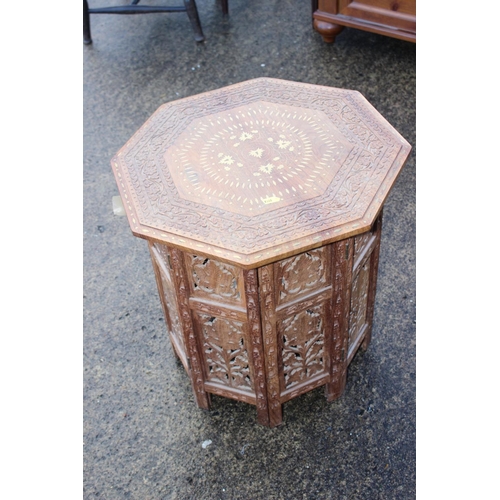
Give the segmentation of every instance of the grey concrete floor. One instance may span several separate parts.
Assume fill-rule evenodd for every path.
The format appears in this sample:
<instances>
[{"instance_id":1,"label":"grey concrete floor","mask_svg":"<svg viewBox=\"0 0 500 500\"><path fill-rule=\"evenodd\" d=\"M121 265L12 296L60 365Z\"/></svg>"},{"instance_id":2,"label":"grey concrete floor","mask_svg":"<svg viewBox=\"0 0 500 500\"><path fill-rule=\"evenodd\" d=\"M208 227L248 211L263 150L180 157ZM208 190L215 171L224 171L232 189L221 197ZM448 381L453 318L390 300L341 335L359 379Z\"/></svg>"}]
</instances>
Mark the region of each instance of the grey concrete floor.
<instances>
[{"instance_id":1,"label":"grey concrete floor","mask_svg":"<svg viewBox=\"0 0 500 500\"><path fill-rule=\"evenodd\" d=\"M93 45L83 47L84 75L84 353L84 499L368 499L415 499L416 456L415 435L415 179L415 148L394 187L385 206L381 254L372 343L366 353L358 353L349 367L346 391L339 400L327 404L321 387L284 405L284 425L271 430L258 425L254 406L214 396L212 411L197 409L187 375L176 360L168 339L146 243L132 235L126 218L113 215L111 198L119 193L108 161L162 103L261 76L358 90L415 147L415 44L346 28L333 45L326 44L312 28L310 3L305 0L229 0L230 17L224 18L218 0L198 0L198 7L206 41L197 45L185 13L130 16L92 15ZM103 0L90 0L91 6L103 5ZM205 440L212 440L210 447L201 447ZM108 4L126 4L117 0L109 0Z\"/></svg>"}]
</instances>

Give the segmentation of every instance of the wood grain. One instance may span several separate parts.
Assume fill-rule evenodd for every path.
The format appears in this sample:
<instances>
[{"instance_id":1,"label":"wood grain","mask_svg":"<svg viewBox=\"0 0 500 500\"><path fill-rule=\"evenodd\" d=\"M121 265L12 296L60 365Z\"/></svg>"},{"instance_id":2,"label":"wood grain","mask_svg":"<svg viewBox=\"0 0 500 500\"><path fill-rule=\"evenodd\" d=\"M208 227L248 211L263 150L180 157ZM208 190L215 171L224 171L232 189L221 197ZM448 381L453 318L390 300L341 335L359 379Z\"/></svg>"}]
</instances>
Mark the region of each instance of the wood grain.
<instances>
[{"instance_id":1,"label":"wood grain","mask_svg":"<svg viewBox=\"0 0 500 500\"><path fill-rule=\"evenodd\" d=\"M358 92L354 91L267 78L258 78L220 89L164 104L117 153L111 162L131 228L135 235L246 269L254 268L367 231L371 226L411 149L409 145L389 123Z\"/></svg>"},{"instance_id":2,"label":"wood grain","mask_svg":"<svg viewBox=\"0 0 500 500\"><path fill-rule=\"evenodd\" d=\"M112 165L133 234L147 240L170 339L190 378L198 407L210 408L210 393L255 405L259 424L274 427L283 422L283 405L291 399L325 384L328 401L340 396L345 387L348 366L359 347L366 348L371 337L380 245L382 206L410 151L410 146L358 92L273 79L259 78L163 105L113 158Z\"/></svg>"},{"instance_id":3,"label":"wood grain","mask_svg":"<svg viewBox=\"0 0 500 500\"><path fill-rule=\"evenodd\" d=\"M355 28L411 42L416 43L416 0L318 0L318 7L313 13L313 27L323 36L324 42L333 43L336 37L344 27Z\"/></svg>"}]
</instances>

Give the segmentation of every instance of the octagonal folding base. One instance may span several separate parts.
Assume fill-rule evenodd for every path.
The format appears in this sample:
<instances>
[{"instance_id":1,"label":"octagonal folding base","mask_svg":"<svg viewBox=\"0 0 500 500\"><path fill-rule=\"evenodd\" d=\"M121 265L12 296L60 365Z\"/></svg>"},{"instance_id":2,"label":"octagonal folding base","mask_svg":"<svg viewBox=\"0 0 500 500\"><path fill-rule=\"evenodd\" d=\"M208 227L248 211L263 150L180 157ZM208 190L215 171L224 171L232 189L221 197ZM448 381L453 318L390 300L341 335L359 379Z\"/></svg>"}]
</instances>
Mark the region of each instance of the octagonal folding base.
<instances>
[{"instance_id":1,"label":"octagonal folding base","mask_svg":"<svg viewBox=\"0 0 500 500\"><path fill-rule=\"evenodd\" d=\"M339 397L345 387L347 367L359 346L367 347L370 340L380 243L381 215L371 231L251 270L247 270L200 255L182 251L158 242L149 242L156 278L172 344L190 377L198 406L209 409L211 393L256 405L259 423L272 427L282 423L282 403L324 384L328 401Z\"/></svg>"}]
</instances>

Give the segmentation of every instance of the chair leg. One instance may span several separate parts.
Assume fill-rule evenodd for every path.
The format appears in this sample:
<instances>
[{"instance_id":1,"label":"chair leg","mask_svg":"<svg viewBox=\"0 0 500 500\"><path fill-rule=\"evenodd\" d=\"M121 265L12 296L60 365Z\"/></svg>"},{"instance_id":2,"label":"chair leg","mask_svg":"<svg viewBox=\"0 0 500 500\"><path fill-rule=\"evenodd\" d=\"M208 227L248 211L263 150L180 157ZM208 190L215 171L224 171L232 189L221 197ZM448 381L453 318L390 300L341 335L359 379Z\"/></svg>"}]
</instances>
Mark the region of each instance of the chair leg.
<instances>
[{"instance_id":1,"label":"chair leg","mask_svg":"<svg viewBox=\"0 0 500 500\"><path fill-rule=\"evenodd\" d=\"M87 0L83 0L83 38L84 44L91 44L92 42L90 30L90 20L89 9Z\"/></svg>"},{"instance_id":2,"label":"chair leg","mask_svg":"<svg viewBox=\"0 0 500 500\"><path fill-rule=\"evenodd\" d=\"M194 37L197 42L201 42L205 40L205 38L203 34L195 0L184 0L184 4L186 8L186 11L191 23L193 29L195 33Z\"/></svg>"},{"instance_id":3,"label":"chair leg","mask_svg":"<svg viewBox=\"0 0 500 500\"><path fill-rule=\"evenodd\" d=\"M224 15L228 15L228 0L222 0L222 11Z\"/></svg>"}]
</instances>

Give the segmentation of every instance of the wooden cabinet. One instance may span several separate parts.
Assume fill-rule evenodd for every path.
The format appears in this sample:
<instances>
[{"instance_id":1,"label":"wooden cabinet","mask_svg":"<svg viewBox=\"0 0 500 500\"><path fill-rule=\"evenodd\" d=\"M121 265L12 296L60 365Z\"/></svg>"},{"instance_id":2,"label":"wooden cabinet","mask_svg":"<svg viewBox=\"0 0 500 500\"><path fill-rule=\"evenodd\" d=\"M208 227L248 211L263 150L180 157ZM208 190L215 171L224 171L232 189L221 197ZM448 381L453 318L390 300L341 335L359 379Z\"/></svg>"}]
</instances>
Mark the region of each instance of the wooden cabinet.
<instances>
[{"instance_id":1,"label":"wooden cabinet","mask_svg":"<svg viewBox=\"0 0 500 500\"><path fill-rule=\"evenodd\" d=\"M411 42L416 42L416 0L313 0L313 11L314 27L322 36L325 42L332 43L340 32L346 27L351 27Z\"/></svg>"}]
</instances>

